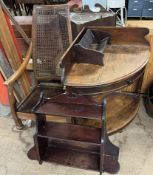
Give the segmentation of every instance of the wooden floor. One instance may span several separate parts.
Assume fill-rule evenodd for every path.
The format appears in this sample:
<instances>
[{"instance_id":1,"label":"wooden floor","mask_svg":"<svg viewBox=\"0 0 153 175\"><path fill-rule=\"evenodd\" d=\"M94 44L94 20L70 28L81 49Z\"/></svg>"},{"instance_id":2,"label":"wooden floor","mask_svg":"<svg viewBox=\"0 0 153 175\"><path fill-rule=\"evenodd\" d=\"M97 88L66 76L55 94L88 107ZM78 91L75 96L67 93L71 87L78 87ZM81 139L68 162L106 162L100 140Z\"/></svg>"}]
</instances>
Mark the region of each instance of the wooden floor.
<instances>
[{"instance_id":1,"label":"wooden floor","mask_svg":"<svg viewBox=\"0 0 153 175\"><path fill-rule=\"evenodd\" d=\"M127 20L126 25L128 27L146 27L150 29L150 34L153 34L153 20Z\"/></svg>"}]
</instances>

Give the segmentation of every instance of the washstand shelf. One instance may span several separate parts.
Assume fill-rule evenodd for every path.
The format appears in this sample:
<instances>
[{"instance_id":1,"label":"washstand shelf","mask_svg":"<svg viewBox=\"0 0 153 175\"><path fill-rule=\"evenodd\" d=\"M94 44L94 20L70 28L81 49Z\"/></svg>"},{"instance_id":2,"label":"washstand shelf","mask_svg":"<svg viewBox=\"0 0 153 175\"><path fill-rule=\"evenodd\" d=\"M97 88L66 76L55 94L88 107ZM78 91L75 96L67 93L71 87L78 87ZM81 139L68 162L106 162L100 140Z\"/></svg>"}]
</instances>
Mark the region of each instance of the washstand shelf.
<instances>
[{"instance_id":1,"label":"washstand shelf","mask_svg":"<svg viewBox=\"0 0 153 175\"><path fill-rule=\"evenodd\" d=\"M97 104L89 98L84 97L71 97L66 94L61 94L46 101L36 107L35 111L36 117L37 132L34 137L35 145L28 153L29 158L38 160L40 164L44 161L59 163L64 165L100 171L100 175L104 171L111 173L116 173L119 169L118 157L119 153L119 148L112 144L109 139L107 134L106 127L106 100L104 99L101 104ZM90 119L92 118L101 121L102 125L102 128L97 128L85 126L71 124L50 122L46 122L46 117L44 116L51 113L55 115L71 117L80 118L84 117ZM37 153L36 157L32 156L37 149ZM73 98L72 101L71 103L71 98ZM62 101L65 100L65 103Z\"/></svg>"},{"instance_id":2,"label":"washstand shelf","mask_svg":"<svg viewBox=\"0 0 153 175\"><path fill-rule=\"evenodd\" d=\"M109 140L106 127L106 100L122 103L126 103L124 100L128 101L127 105L134 105L129 108L127 107L124 114L119 113L119 121L125 115L129 115L131 109L134 111L138 111L132 108L138 107L139 96L138 96L116 92L118 90L128 86L137 81L136 91L140 91L142 79L146 64L150 53L149 50L149 44L144 37L149 32L148 29L142 28L117 28L89 27L91 28L82 30L78 36L63 55L60 64L63 70L62 80L64 89L63 93L48 98L42 92L38 101L35 105L32 112L36 114L37 131L34 137L35 145L28 153L29 158L36 159L41 163L44 161L54 162L70 166L100 171L100 175L104 171L111 173L116 173L119 169L118 157L119 155L119 148L112 144ZM88 126L63 123L48 122L45 117L50 114L62 117L84 118L92 120L96 120L101 122L100 128ZM92 50L90 46L96 41L96 37L100 40L96 43L99 43L98 50ZM95 55L101 54L101 59L97 56L88 60L86 57L91 52ZM120 129L129 123L135 117L132 116L120 127L116 130ZM107 111L113 109L113 105L109 101ZM77 60L77 53L83 57L80 59L84 61ZM117 100L120 96L124 97L123 101ZM90 42L86 42L88 38ZM128 35L129 38L125 37ZM115 121L114 126L117 121Z\"/></svg>"}]
</instances>

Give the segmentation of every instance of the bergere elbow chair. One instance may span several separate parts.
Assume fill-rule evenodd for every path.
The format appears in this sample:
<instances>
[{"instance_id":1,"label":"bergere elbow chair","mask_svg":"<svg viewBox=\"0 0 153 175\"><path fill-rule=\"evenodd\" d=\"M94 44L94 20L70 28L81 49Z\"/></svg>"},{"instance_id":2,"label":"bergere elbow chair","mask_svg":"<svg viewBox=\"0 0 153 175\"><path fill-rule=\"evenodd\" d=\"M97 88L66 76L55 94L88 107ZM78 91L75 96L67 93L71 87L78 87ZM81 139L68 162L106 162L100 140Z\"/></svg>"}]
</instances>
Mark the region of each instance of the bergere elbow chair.
<instances>
[{"instance_id":1,"label":"bergere elbow chair","mask_svg":"<svg viewBox=\"0 0 153 175\"><path fill-rule=\"evenodd\" d=\"M68 47L72 40L70 23L69 16L69 10L67 5L50 5L46 6L45 5L41 6L35 6L33 13L32 36L32 42L30 45L25 58L23 62L19 68L5 83L7 85L9 94L10 102L11 109L13 118L18 129L23 129L22 119L36 119L32 111L39 100L39 96L41 96L41 92L48 97L56 95L63 91L60 85L60 71L59 60L64 52ZM36 84L33 90L22 100L17 104L17 102L14 93L14 86L15 82L19 80L25 70L32 53L34 75Z\"/></svg>"}]
</instances>

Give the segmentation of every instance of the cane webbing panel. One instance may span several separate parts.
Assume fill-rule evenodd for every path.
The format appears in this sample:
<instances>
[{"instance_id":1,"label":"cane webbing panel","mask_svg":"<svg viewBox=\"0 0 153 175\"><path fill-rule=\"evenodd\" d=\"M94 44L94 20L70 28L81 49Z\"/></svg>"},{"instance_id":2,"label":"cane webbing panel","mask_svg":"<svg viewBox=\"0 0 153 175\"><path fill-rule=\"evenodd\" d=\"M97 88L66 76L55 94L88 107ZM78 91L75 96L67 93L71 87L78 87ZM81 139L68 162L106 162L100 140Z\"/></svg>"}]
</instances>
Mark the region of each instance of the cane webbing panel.
<instances>
[{"instance_id":1,"label":"cane webbing panel","mask_svg":"<svg viewBox=\"0 0 153 175\"><path fill-rule=\"evenodd\" d=\"M71 34L70 25L69 14L69 10L67 5L57 5L53 6L49 5L51 6L35 6L34 8L33 21L32 33L33 31L33 58L34 66L35 78L38 80L48 80L55 79L60 76L59 65L58 66L59 60L64 52L68 47L71 41Z\"/></svg>"}]
</instances>

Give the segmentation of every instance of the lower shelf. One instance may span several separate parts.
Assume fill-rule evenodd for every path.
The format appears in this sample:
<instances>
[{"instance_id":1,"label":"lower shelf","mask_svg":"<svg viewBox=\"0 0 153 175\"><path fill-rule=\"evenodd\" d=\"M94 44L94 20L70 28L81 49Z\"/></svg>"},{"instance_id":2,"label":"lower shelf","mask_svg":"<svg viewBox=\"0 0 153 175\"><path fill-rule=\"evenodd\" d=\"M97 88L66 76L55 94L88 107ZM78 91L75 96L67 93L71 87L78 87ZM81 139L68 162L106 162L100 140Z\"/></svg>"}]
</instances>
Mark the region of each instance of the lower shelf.
<instances>
[{"instance_id":1,"label":"lower shelf","mask_svg":"<svg viewBox=\"0 0 153 175\"><path fill-rule=\"evenodd\" d=\"M87 169L99 171L99 167L100 157L99 155L94 153L92 154L88 152L79 151L75 150L70 150L63 148L59 148L52 146L49 147L48 146L42 159L42 160L48 162L52 162L68 166L81 168L83 169ZM28 157L33 160L37 159L36 152L36 147L33 147L28 153Z\"/></svg>"},{"instance_id":2,"label":"lower shelf","mask_svg":"<svg viewBox=\"0 0 153 175\"><path fill-rule=\"evenodd\" d=\"M57 147L57 144L50 144L44 151L42 155L42 161L50 162L60 164L67 166L79 168L92 170L96 171L100 171L100 154L97 152L91 152L79 149L75 149L63 148L61 144L59 147L59 142ZM120 167L118 161L118 157L107 155L106 154L104 158L103 171L106 171L110 173L117 173ZM37 160L37 153L35 145L28 153L28 156L30 159Z\"/></svg>"},{"instance_id":3,"label":"lower shelf","mask_svg":"<svg viewBox=\"0 0 153 175\"><path fill-rule=\"evenodd\" d=\"M100 156L97 154L92 154L88 152L81 152L77 150L70 150L62 148L52 147L48 147L48 148L43 158L44 161L53 162L64 165L69 166L81 168L85 169L98 170L99 170L99 168Z\"/></svg>"}]
</instances>

